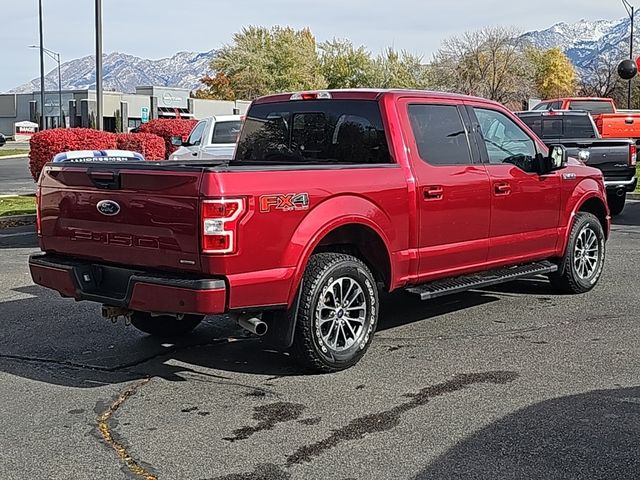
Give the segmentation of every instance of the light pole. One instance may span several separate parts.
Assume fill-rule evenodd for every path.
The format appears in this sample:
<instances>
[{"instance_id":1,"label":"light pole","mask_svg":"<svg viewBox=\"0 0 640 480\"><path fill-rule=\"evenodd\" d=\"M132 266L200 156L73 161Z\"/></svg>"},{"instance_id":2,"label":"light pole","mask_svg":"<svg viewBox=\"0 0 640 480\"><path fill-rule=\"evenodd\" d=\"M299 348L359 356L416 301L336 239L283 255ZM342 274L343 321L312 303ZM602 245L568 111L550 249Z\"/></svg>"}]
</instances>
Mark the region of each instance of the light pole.
<instances>
[{"instance_id":1,"label":"light pole","mask_svg":"<svg viewBox=\"0 0 640 480\"><path fill-rule=\"evenodd\" d=\"M45 131L46 127L44 113L45 91L44 55L43 44L43 15L42 0L39 0L39 29L40 47L40 89L41 105L40 120L40 129Z\"/></svg>"},{"instance_id":2,"label":"light pole","mask_svg":"<svg viewBox=\"0 0 640 480\"><path fill-rule=\"evenodd\" d=\"M630 54L629 56L630 60L634 61L633 54L634 27L635 11L635 7L627 0L621 0L630 18L630 25L631 29L630 36ZM632 85L632 80L629 80L628 91L628 97L627 108L631 110Z\"/></svg>"},{"instance_id":3,"label":"light pole","mask_svg":"<svg viewBox=\"0 0 640 480\"><path fill-rule=\"evenodd\" d=\"M39 48L51 58L57 61L58 69L58 86L59 108L59 123L58 127L62 129L63 123L62 97L61 78L61 56L59 53L55 52L43 47L39 47L35 45L30 45L29 48ZM44 103L43 105L43 113L44 111Z\"/></svg>"},{"instance_id":4,"label":"light pole","mask_svg":"<svg viewBox=\"0 0 640 480\"><path fill-rule=\"evenodd\" d=\"M95 22L96 44L96 90L97 100L96 104L97 108L96 127L99 130L103 130L103 74L102 53L102 0L95 0Z\"/></svg>"}]
</instances>

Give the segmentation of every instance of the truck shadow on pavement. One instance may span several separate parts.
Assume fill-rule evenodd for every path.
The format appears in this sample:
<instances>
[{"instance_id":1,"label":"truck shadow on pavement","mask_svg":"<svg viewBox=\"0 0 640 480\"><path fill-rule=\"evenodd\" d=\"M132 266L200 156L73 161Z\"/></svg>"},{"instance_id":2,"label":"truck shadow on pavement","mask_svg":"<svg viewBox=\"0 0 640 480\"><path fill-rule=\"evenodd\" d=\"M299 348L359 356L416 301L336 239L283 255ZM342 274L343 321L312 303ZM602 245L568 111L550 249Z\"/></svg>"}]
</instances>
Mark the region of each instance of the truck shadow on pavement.
<instances>
[{"instance_id":1,"label":"truck shadow on pavement","mask_svg":"<svg viewBox=\"0 0 640 480\"><path fill-rule=\"evenodd\" d=\"M545 401L520 410L493 423L462 441L433 462L416 476L415 480L489 479L499 480L516 479L637 479L640 468L637 440L640 436L640 387L589 392Z\"/></svg>"},{"instance_id":2,"label":"truck shadow on pavement","mask_svg":"<svg viewBox=\"0 0 640 480\"><path fill-rule=\"evenodd\" d=\"M248 336L227 317L208 317L193 333L173 342L162 341L141 333L121 321L114 325L100 317L98 305L65 299L38 286L33 285L12 290L17 294L30 297L0 303L0 312L3 318L3 336L0 340L0 371L47 383L79 388L91 388L106 384L119 383L155 376L172 381L185 381L183 373L194 373L215 378L226 379L225 372L275 376L307 375L286 352L277 351L257 338ZM438 301L422 302L404 293L385 295L378 331L383 331L420 321L428 321L442 315L499 300L497 296L488 293L469 292Z\"/></svg>"},{"instance_id":3,"label":"truck shadow on pavement","mask_svg":"<svg viewBox=\"0 0 640 480\"><path fill-rule=\"evenodd\" d=\"M623 211L620 215L613 218L612 223L613 225L636 226L640 226L640 202L628 202Z\"/></svg>"}]
</instances>

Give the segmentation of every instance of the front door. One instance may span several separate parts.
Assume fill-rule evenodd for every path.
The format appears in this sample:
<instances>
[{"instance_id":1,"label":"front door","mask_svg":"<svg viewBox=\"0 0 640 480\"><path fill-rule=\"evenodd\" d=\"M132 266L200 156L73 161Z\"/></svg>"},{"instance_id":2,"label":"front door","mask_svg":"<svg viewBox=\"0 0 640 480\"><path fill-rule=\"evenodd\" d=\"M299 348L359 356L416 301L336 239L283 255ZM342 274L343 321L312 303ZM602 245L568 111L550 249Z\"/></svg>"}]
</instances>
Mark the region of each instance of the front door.
<instances>
[{"instance_id":1,"label":"front door","mask_svg":"<svg viewBox=\"0 0 640 480\"><path fill-rule=\"evenodd\" d=\"M490 216L490 182L485 167L480 161L475 143L469 142L469 118L464 108L448 100L406 99L401 100L400 107L403 115L404 131L409 132L409 154L416 181L416 200L418 204L418 281L424 281L476 269L487 260Z\"/></svg>"},{"instance_id":2,"label":"front door","mask_svg":"<svg viewBox=\"0 0 640 480\"><path fill-rule=\"evenodd\" d=\"M536 155L546 153L546 147L534 139L508 114L493 106L478 104L469 109L470 116L475 124L476 138L491 181L491 220L489 258L490 262L512 263L546 257L554 253L557 241L561 193L559 172L542 175L537 174Z\"/></svg>"}]
</instances>

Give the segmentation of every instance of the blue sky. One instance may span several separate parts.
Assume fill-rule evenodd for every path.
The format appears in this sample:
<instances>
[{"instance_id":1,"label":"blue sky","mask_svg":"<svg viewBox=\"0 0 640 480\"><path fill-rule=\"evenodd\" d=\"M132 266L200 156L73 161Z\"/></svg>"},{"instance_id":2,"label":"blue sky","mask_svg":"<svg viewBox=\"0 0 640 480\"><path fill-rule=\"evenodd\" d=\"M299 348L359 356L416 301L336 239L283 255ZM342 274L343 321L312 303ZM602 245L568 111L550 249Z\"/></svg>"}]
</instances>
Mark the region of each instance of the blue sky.
<instances>
[{"instance_id":1,"label":"blue sky","mask_svg":"<svg viewBox=\"0 0 640 480\"><path fill-rule=\"evenodd\" d=\"M389 45L421 55L428 59L446 37L489 25L513 26L523 30L544 29L560 21L573 22L584 18L588 20L622 18L625 14L622 4L615 0L541 0L521 2L510 0L393 0L328 0L308 2L297 0L103 0L104 32L104 53L116 51L148 58L168 57L178 51L208 51L230 41L232 34L245 25L290 25L296 27L309 26L320 41L336 37L351 39L355 44L364 45L375 53ZM38 50L29 50L26 46L38 43L38 29L37 0L0 0L0 91L5 91L39 76ZM94 33L93 0L44 0L44 46L61 54L64 61L94 53ZM53 69L56 63L47 59L47 71Z\"/></svg>"}]
</instances>

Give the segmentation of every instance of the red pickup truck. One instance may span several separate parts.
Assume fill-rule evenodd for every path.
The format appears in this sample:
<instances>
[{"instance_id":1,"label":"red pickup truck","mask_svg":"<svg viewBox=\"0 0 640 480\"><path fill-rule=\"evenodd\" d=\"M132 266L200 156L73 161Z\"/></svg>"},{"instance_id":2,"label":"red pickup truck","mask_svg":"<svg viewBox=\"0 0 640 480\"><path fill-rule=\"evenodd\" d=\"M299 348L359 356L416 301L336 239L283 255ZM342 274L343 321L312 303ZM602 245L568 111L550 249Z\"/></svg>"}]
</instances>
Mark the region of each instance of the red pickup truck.
<instances>
[{"instance_id":1,"label":"red pickup truck","mask_svg":"<svg viewBox=\"0 0 640 480\"><path fill-rule=\"evenodd\" d=\"M247 113L234 159L220 163L196 161L48 164L39 179L37 226L42 252L29 258L33 281L75 299L102 303L104 317L126 316L143 332L165 336L189 332L208 314L229 314L243 327L295 353L303 364L316 371L331 372L356 364L371 343L379 315L379 292L404 289L424 300L530 276L547 275L559 290L580 294L593 288L602 273L610 221L602 172L567 157L563 146L546 147L525 124L499 104L478 98L417 91L354 90L309 92L269 96L255 100Z\"/></svg>"},{"instance_id":2,"label":"red pickup truck","mask_svg":"<svg viewBox=\"0 0 640 480\"><path fill-rule=\"evenodd\" d=\"M564 98L552 100L547 100L537 105L532 109L536 111L563 110L573 110L586 111L590 113L594 119L597 128L602 138L631 139L640 140L640 112L636 111L622 111L618 110L613 99L609 98L596 98L578 97L576 98Z\"/></svg>"}]
</instances>

